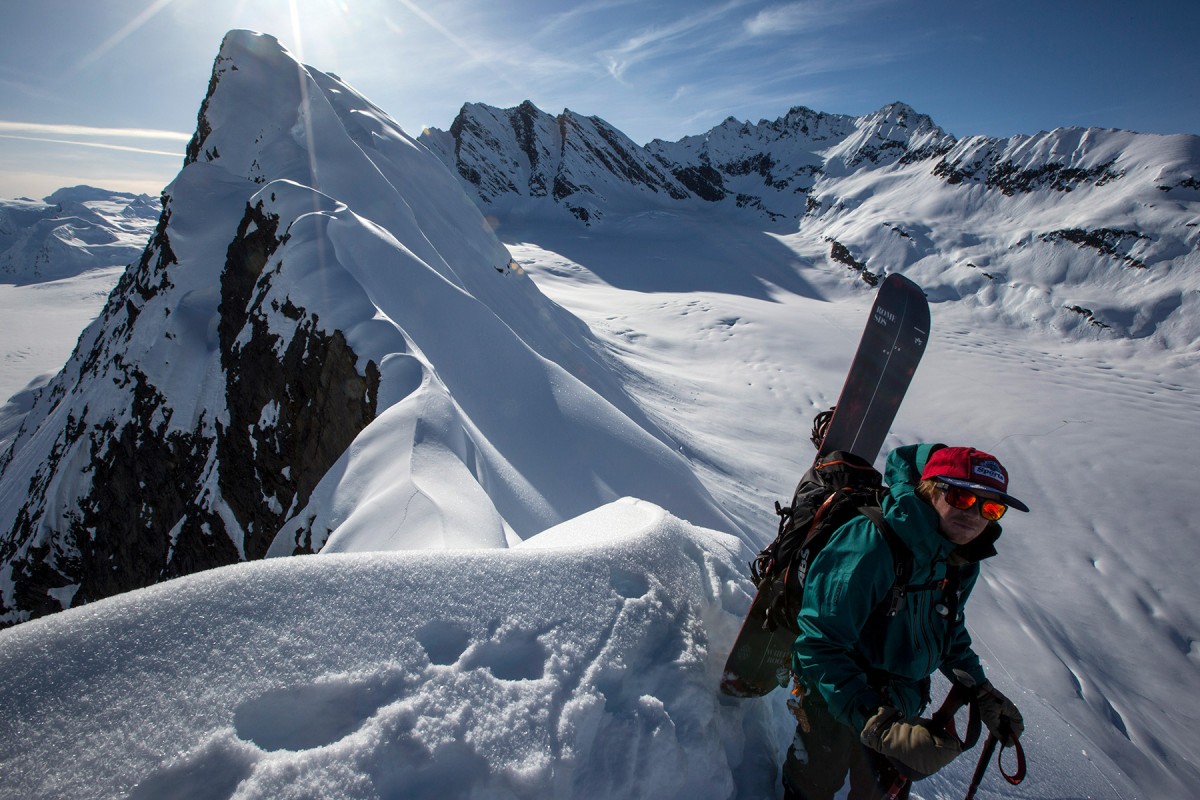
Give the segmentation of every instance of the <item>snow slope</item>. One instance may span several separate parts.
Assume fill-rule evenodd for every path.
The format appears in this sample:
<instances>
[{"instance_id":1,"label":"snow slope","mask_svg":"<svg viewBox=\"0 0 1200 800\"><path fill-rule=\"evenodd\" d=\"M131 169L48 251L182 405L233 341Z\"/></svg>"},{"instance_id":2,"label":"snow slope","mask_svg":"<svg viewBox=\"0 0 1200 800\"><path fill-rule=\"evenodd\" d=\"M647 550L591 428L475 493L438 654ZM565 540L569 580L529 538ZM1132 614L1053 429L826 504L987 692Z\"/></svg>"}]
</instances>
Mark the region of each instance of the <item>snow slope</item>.
<instances>
[{"instance_id":1,"label":"snow slope","mask_svg":"<svg viewBox=\"0 0 1200 800\"><path fill-rule=\"evenodd\" d=\"M740 566L750 552L737 538L691 526L642 501L621 500L550 530L510 550L324 555L270 560L215 570L96 603L0 632L1 699L8 712L0 721L0 767L5 797L178 798L569 798L774 797L777 754L789 735L778 702L724 699L714 690L728 646L748 600ZM1069 740L1031 749L1037 796L1129 797L1127 785L1109 786L1100 770L1113 769L1101 755L1097 766L1070 752L1076 743L1061 722L1034 710L1031 719ZM965 761L927 783L932 798L963 786L970 767Z\"/></svg>"},{"instance_id":2,"label":"snow slope","mask_svg":"<svg viewBox=\"0 0 1200 800\"><path fill-rule=\"evenodd\" d=\"M159 216L159 203L148 196L116 192L85 186L63 188L40 201L26 199L0 200L0 404L0 449L4 448L31 405L36 391L50 381L67 360L82 329L97 316L125 265L140 256Z\"/></svg>"},{"instance_id":3,"label":"snow slope","mask_svg":"<svg viewBox=\"0 0 1200 800\"><path fill-rule=\"evenodd\" d=\"M0 400L14 399L13 408L8 410L17 424L32 402L33 394L52 379L67 361L83 329L97 317L125 267L112 265L71 278L21 284L0 284ZM7 442L14 430L8 431L0 421L0 442Z\"/></svg>"},{"instance_id":4,"label":"snow slope","mask_svg":"<svg viewBox=\"0 0 1200 800\"><path fill-rule=\"evenodd\" d=\"M1184 443L1200 440L1200 389L1194 353L1164 353L1147 341L1074 341L1055 333L1017 331L969 305L943 300L932 306L933 333L923 362L889 439L889 446L926 440L973 445L998 454L1013 474L1013 491L1033 508L1031 515L1009 515L998 558L988 563L967 617L992 680L1009 684L1027 717L1038 716L1028 749L1050 755L1055 770L1094 763L1110 789L1091 786L1077 794L1032 784L1022 790L1035 797L1176 797L1197 778L1198 744L1191 732L1200 716L1200 622L1191 567L1196 549L1187 498L1195 459ZM714 292L653 292L604 285L605 258L591 261L597 272L562 254L620 253L623 237L617 225L613 234L557 235L555 252L527 240L509 246L551 296L579 313L648 379L637 392L672 434L687 432L688 457L720 503L768 537L773 530L770 502L787 497L808 457L807 426L814 412L833 403L868 306L869 291L855 291L837 269L804 269L809 297L779 293L769 299ZM725 269L725 258L699 249L687 253L691 269L704 273ZM661 220L664 235L687 220ZM1117 762L1121 775L1100 763L1108 757Z\"/></svg>"},{"instance_id":5,"label":"snow slope","mask_svg":"<svg viewBox=\"0 0 1200 800\"><path fill-rule=\"evenodd\" d=\"M736 570L745 548L735 537L694 529L646 503L625 500L574 520L512 550L330 555L274 560L204 573L5 631L0 656L6 674L0 735L0 769L5 797L407 797L585 797L656 796L688 784L696 791L732 787L729 760L738 756L737 723L747 711L721 702L711 690L719 666L706 657L712 633L737 623L724 606L745 601ZM37 656L47 646L55 653L53 666Z\"/></svg>"}]
</instances>

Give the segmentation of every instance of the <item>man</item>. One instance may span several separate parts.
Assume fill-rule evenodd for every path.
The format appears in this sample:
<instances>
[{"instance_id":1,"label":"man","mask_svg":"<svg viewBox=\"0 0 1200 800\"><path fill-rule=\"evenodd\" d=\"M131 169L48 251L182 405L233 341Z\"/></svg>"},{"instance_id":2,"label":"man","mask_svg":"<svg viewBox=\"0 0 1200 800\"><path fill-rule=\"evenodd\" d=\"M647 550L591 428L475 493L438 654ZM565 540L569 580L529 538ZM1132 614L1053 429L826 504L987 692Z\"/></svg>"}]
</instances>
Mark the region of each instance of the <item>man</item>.
<instances>
[{"instance_id":1,"label":"man","mask_svg":"<svg viewBox=\"0 0 1200 800\"><path fill-rule=\"evenodd\" d=\"M878 799L893 789L906 798L912 781L934 773L959 755L959 741L918 718L929 702L929 677L936 670L972 691L987 729L1009 744L1020 736L1024 726L1018 709L988 682L966 629L962 609L979 575L979 561L996 554L994 545L1001 532L998 521L1009 507L1028 512L1026 505L1007 493L1008 473L995 457L972 448L917 445L898 448L889 455L884 473L890 489L881 503L885 520L912 553L912 571L902 605L893 617L885 612L896 579L895 558L882 533L870 519L861 515L838 529L813 560L807 576L792 664L804 710L784 767L785 796L793 800L832 799L849 777L851 800Z\"/></svg>"}]
</instances>

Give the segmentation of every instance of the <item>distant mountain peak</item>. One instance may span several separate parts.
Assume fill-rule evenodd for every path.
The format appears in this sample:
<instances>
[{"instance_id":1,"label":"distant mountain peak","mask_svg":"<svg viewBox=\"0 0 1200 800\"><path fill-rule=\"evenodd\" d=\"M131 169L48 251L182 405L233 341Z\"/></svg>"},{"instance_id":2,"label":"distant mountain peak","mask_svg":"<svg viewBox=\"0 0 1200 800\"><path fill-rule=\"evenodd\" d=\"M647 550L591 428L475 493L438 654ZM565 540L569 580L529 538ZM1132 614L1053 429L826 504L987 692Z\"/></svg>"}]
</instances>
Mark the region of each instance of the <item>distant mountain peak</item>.
<instances>
[{"instance_id":1,"label":"distant mountain peak","mask_svg":"<svg viewBox=\"0 0 1200 800\"><path fill-rule=\"evenodd\" d=\"M928 147L934 139L946 147L954 141L924 115L899 102L860 118L826 114L798 105L776 120L744 121L731 116L708 132L672 142L655 140L641 148L605 120L566 110L552 118L527 101L507 111L478 103L464 105L448 134L431 129L422 138L464 181L483 207L500 212L522 208L562 209L590 226L611 212L634 205L656 206L722 204L776 224L800 218L807 208L806 194L831 160L840 165L875 164ZM838 143L844 143L843 152L834 152Z\"/></svg>"},{"instance_id":2,"label":"distant mountain peak","mask_svg":"<svg viewBox=\"0 0 1200 800\"><path fill-rule=\"evenodd\" d=\"M70 277L87 271L127 264L139 256L158 219L161 208L158 199L145 195L112 191L84 185L60 188L39 202L27 199L0 201L0 280L18 283L36 282Z\"/></svg>"}]
</instances>

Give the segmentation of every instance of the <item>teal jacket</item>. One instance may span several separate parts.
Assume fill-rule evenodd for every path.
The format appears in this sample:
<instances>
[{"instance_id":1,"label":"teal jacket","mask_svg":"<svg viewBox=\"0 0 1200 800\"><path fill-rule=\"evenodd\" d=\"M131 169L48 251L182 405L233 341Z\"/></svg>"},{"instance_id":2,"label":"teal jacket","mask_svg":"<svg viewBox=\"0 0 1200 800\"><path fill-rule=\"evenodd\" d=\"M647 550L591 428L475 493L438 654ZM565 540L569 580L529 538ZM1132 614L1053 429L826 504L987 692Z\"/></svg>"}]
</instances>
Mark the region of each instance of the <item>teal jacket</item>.
<instances>
[{"instance_id":1,"label":"teal jacket","mask_svg":"<svg viewBox=\"0 0 1200 800\"><path fill-rule=\"evenodd\" d=\"M995 554L994 543L1001 530L995 522L969 546L959 548L939 534L936 510L914 493L929 454L939 445L925 444L897 448L888 455L884 477L890 488L882 503L885 518L914 555L910 585L917 586L942 581L952 569L960 570L958 612L951 621L937 609L946 608L944 591L933 589L909 592L898 615L889 619L873 612L889 594L895 579L893 555L883 535L867 518L859 516L838 529L810 565L798 620L800 632L793 649L793 668L811 690L819 691L835 718L859 731L880 706L892 705L909 717L920 715L928 701L925 680L939 669L949 677L955 669L964 671L980 684L986 679L979 660L972 649L962 610L979 574L979 560Z\"/></svg>"}]
</instances>

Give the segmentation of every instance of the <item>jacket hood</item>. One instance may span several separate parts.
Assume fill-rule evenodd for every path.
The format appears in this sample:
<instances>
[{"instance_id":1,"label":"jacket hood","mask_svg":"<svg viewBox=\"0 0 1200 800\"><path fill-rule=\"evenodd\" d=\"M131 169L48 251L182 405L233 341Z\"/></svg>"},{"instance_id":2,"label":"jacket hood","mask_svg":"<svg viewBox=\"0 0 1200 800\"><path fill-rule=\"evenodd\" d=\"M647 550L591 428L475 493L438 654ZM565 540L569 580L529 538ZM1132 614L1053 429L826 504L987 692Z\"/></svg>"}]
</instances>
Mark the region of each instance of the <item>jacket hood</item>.
<instances>
[{"instance_id":1,"label":"jacket hood","mask_svg":"<svg viewBox=\"0 0 1200 800\"><path fill-rule=\"evenodd\" d=\"M884 474L885 483L895 491L915 492L930 455L938 449L942 449L945 445L932 443L903 446L890 451L885 465Z\"/></svg>"}]
</instances>

